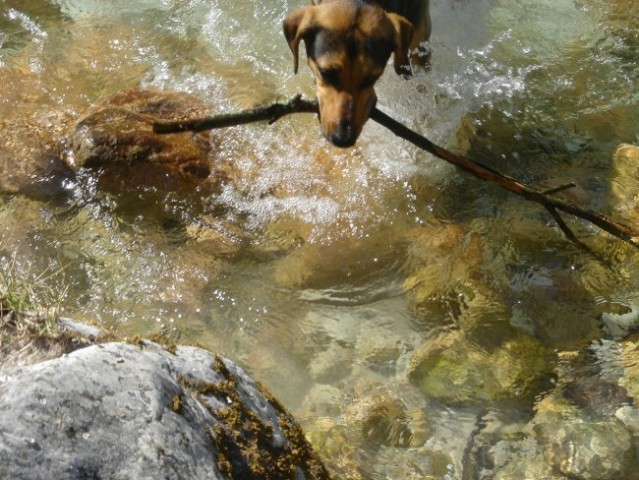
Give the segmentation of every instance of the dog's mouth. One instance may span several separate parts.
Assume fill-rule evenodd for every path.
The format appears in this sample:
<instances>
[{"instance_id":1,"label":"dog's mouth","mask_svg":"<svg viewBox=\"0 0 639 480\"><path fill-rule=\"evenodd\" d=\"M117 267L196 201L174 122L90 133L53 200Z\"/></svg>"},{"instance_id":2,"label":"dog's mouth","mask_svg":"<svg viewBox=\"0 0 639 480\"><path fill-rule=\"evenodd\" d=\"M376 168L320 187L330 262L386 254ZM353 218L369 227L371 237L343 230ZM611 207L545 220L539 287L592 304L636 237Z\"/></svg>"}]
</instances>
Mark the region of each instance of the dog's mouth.
<instances>
[{"instance_id":1,"label":"dog's mouth","mask_svg":"<svg viewBox=\"0 0 639 480\"><path fill-rule=\"evenodd\" d=\"M328 121L322 115L322 102L320 98L319 102L319 112L318 116L324 137L333 145L340 148L348 148L354 146L365 124L377 103L377 99L374 95L364 108L364 113L356 120L356 116L353 108L350 108L346 114L342 116L335 121Z\"/></svg>"}]
</instances>

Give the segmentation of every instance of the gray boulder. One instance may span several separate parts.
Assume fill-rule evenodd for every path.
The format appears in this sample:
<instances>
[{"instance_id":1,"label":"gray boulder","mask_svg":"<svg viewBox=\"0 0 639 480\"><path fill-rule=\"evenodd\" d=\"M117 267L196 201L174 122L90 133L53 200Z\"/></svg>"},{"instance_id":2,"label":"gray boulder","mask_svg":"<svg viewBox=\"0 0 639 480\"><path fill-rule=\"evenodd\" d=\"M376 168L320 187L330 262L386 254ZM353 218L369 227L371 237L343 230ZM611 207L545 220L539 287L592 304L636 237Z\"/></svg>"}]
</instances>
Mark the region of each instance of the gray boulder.
<instances>
[{"instance_id":1,"label":"gray boulder","mask_svg":"<svg viewBox=\"0 0 639 480\"><path fill-rule=\"evenodd\" d=\"M327 479L328 473L305 439L302 431L285 409L231 361L194 347L165 348L149 341L137 344L115 343L90 346L62 357L37 364L0 372L0 478L23 479L232 479Z\"/></svg>"}]
</instances>

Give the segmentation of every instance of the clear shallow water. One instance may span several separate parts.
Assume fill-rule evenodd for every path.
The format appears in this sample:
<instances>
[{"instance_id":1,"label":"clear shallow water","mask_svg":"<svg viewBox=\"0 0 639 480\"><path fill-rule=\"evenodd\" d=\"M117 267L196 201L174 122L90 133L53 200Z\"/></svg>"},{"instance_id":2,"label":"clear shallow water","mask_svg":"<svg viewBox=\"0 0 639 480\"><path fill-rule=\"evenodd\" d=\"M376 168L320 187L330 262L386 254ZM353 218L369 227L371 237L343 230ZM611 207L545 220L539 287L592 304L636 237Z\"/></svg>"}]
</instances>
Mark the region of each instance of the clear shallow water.
<instances>
[{"instance_id":1,"label":"clear shallow water","mask_svg":"<svg viewBox=\"0 0 639 480\"><path fill-rule=\"evenodd\" d=\"M22 270L51 272L49 283L69 286L62 300L64 314L134 335L164 331L183 342L197 342L242 363L293 410L323 455L341 471L369 478L474 478L482 457L469 455L481 432L478 422L515 429L533 416L533 402L548 393L562 364L552 352L585 351L602 337L600 314L624 312L638 303L636 252L590 226L567 217L568 223L595 251L591 254L565 240L545 211L456 170L402 142L376 124L368 123L356 148L341 152L320 139L316 120L304 114L263 125L232 128L222 132L218 162L240 172L216 196L202 189L182 195L151 191L103 192L90 173L68 182L59 194L43 199L11 194L0 197L1 248L6 258L15 255ZM433 0L433 71L405 82L388 71L378 85L379 107L430 138L532 184L546 187L573 181L578 184L565 198L633 223L637 213L630 201L637 191L637 179L610 161L617 144L637 142L639 13L634 1L589 1ZM291 54L280 32L285 13L305 2L211 1L58 1L12 2L0 2L0 113L7 122L53 110L76 116L103 95L138 86L187 91L207 99L224 111L314 91L308 68L293 76ZM546 348L539 381L513 403L480 387L453 389L449 398L413 369L438 341L477 366L469 377L513 361L502 347L510 342ZM585 361L585 370L598 377L597 358Z\"/></svg>"}]
</instances>

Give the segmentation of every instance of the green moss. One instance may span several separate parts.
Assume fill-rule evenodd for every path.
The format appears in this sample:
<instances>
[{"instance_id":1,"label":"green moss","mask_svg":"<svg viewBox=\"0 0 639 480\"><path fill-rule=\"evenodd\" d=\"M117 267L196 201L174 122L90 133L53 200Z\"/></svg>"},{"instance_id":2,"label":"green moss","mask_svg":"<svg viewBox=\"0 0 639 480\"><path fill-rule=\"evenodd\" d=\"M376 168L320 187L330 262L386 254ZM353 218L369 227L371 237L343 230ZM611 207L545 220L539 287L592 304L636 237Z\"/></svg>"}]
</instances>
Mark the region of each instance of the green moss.
<instances>
[{"instance_id":1,"label":"green moss","mask_svg":"<svg viewBox=\"0 0 639 480\"><path fill-rule=\"evenodd\" d=\"M140 335L136 335L132 337L125 337L124 340L125 342L135 346L141 349L145 348L144 347L144 340Z\"/></svg>"},{"instance_id":2,"label":"green moss","mask_svg":"<svg viewBox=\"0 0 639 480\"><path fill-rule=\"evenodd\" d=\"M409 379L427 395L441 400L447 403L462 403L470 401L489 401L508 398L526 400L532 399L537 392L544 387L543 383L549 380L551 371L550 352L534 340L523 334L517 333L506 339L492 351L487 351L477 347L467 340L462 333L456 332L438 337L416 353L411 362L408 373Z\"/></svg>"},{"instance_id":3,"label":"green moss","mask_svg":"<svg viewBox=\"0 0 639 480\"><path fill-rule=\"evenodd\" d=\"M173 397L170 405L170 409L174 412L179 414L182 412L183 406L183 398L181 395L177 395Z\"/></svg>"},{"instance_id":4,"label":"green moss","mask_svg":"<svg viewBox=\"0 0 639 480\"><path fill-rule=\"evenodd\" d=\"M214 397L226 407L213 410L209 402L203 402L217 422L209 428L210 437L217 452L216 461L220 471L232 479L245 479L294 480L297 476L297 465L301 468L309 479L325 480L330 478L325 468L306 440L301 429L280 403L261 387L262 392L275 407L279 415L279 426L289 441L282 446L273 445L274 427L263 420L251 409L247 407L238 394L237 380L220 357L216 357L213 366L214 371L224 379L215 384L183 378L179 379L183 386L197 396L204 397Z\"/></svg>"},{"instance_id":5,"label":"green moss","mask_svg":"<svg viewBox=\"0 0 639 480\"><path fill-rule=\"evenodd\" d=\"M305 471L311 473L311 478L318 478L322 479L330 477L321 460L307 439L302 429L294 420L292 416L284 406L260 383L256 382L257 386L260 391L269 402L275 408L279 415L279 420L278 424L292 444L292 451L294 454L294 462L303 467Z\"/></svg>"},{"instance_id":6,"label":"green moss","mask_svg":"<svg viewBox=\"0 0 639 480\"><path fill-rule=\"evenodd\" d=\"M218 469L222 474L230 477L232 474L232 466L231 462L227 459L225 455L219 452L217 459L217 465ZM218 435L214 435L213 438L214 438Z\"/></svg>"},{"instance_id":7,"label":"green moss","mask_svg":"<svg viewBox=\"0 0 639 480\"><path fill-rule=\"evenodd\" d=\"M136 335L132 337L127 337L123 340L128 343L136 346L141 349L143 349L145 345L145 342L152 342L161 346L165 350L173 355L177 355L177 345L173 342L162 332L157 332L147 337L141 337L140 335Z\"/></svg>"}]
</instances>

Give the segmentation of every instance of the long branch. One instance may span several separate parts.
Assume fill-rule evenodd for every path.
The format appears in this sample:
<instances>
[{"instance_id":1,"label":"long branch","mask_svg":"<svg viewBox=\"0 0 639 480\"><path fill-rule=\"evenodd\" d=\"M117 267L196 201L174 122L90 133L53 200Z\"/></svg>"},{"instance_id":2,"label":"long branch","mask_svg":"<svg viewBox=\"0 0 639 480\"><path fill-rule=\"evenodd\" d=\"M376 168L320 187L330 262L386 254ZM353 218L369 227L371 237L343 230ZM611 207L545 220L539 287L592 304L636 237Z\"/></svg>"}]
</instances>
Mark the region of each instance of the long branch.
<instances>
[{"instance_id":1,"label":"long branch","mask_svg":"<svg viewBox=\"0 0 639 480\"><path fill-rule=\"evenodd\" d=\"M188 131L197 132L213 129L222 128L266 120L271 124L283 116L295 113L318 113L318 106L317 102L306 100L301 95L297 95L285 103L276 102L265 106L261 106L242 111L215 115L209 117L171 121L156 121L153 126L154 133L175 133Z\"/></svg>"},{"instance_id":2,"label":"long branch","mask_svg":"<svg viewBox=\"0 0 639 480\"><path fill-rule=\"evenodd\" d=\"M479 178L496 184L500 187L527 199L543 205L551 214L567 237L576 242L576 239L558 214L557 209L588 221L614 236L615 236L639 249L639 233L631 228L594 211L582 208L551 196L546 192L532 188L479 163L457 155L435 144L423 136L411 130L376 108L372 112L370 118L387 128L397 136L404 139L443 160L469 172ZM272 123L283 116L295 113L318 113L318 102L307 100L298 95L284 103L278 102L268 105L238 112L217 115L209 117L176 121L158 121L153 126L155 133L172 133L188 131L200 131L237 125L266 120Z\"/></svg>"}]
</instances>

